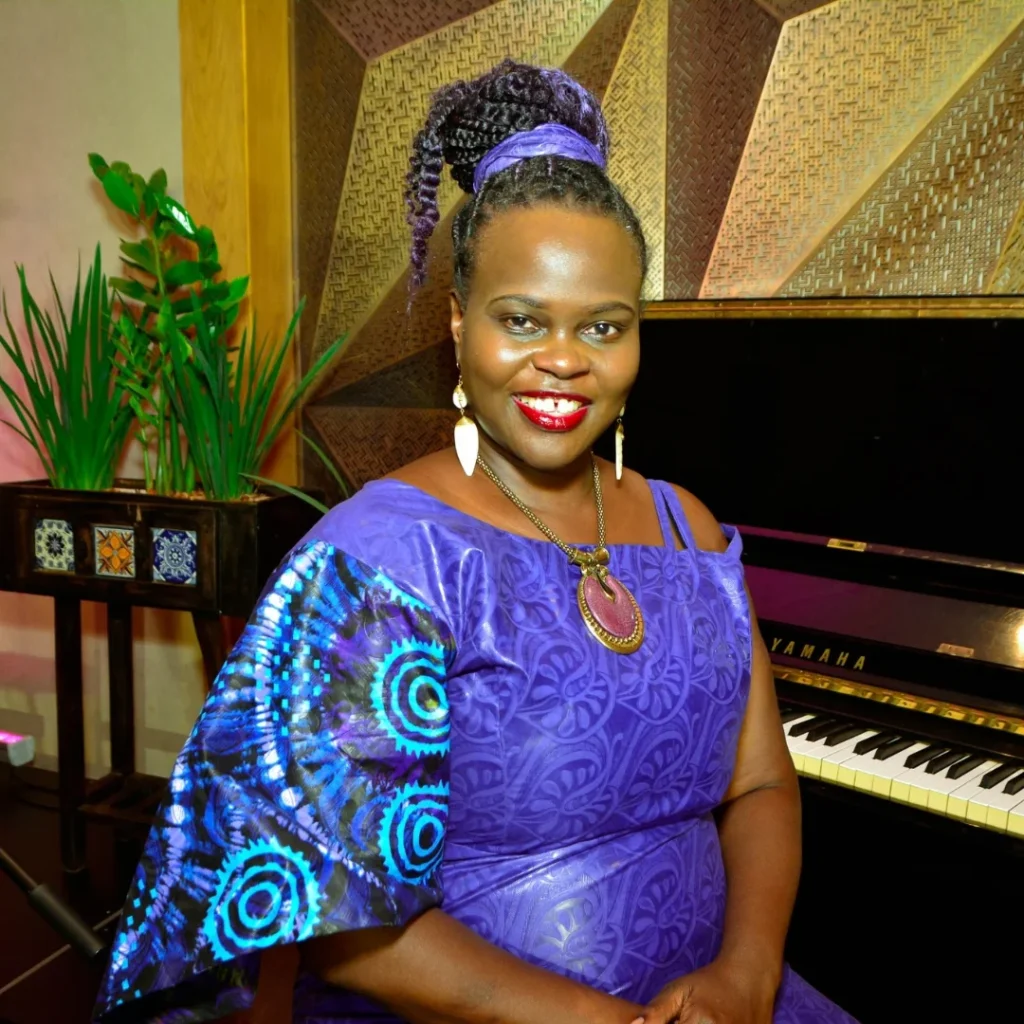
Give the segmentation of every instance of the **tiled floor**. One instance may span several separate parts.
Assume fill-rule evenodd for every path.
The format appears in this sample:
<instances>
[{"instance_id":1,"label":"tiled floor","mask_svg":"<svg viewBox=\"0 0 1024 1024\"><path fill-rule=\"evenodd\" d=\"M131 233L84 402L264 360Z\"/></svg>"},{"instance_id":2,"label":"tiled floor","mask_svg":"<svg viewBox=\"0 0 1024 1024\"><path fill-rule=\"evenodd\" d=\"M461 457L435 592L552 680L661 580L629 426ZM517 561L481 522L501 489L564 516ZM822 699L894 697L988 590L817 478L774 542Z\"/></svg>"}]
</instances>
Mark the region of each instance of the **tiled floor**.
<instances>
[{"instance_id":1,"label":"tiled floor","mask_svg":"<svg viewBox=\"0 0 1024 1024\"><path fill-rule=\"evenodd\" d=\"M113 835L108 827L90 827L88 838L89 871L70 886L64 881L59 865L57 818L55 812L25 803L52 805L54 800L46 791L31 789L13 778L7 765L0 765L0 846L39 882L46 882L64 896L92 926L119 908L121 900L115 876ZM0 996L0 1024L87 1024L105 964L105 955L91 965L68 950ZM0 873L0 989L61 948L65 942L30 907L21 892L7 876ZM55 775L39 772L27 778L47 788L54 786ZM110 939L110 926L101 934ZM131 861L132 850L125 857Z\"/></svg>"}]
</instances>

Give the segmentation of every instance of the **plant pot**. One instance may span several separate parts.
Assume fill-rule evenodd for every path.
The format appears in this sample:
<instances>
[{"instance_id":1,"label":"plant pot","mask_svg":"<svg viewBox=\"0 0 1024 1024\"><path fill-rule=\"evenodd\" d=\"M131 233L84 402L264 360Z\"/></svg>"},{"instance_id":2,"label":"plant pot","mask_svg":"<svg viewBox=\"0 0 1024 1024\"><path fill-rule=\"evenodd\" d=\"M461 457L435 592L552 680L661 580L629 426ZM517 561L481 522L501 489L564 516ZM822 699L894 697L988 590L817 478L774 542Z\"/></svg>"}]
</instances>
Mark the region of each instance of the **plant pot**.
<instances>
[{"instance_id":1,"label":"plant pot","mask_svg":"<svg viewBox=\"0 0 1024 1024\"><path fill-rule=\"evenodd\" d=\"M213 501L198 497L170 497L146 493L140 481L118 480L114 490L99 492L54 489L43 480L0 484L0 582L2 589L101 602L122 601L135 605L213 613L226 616L248 616L269 576L289 550L320 517L316 510L292 495L260 496L255 500Z\"/></svg>"},{"instance_id":2,"label":"plant pot","mask_svg":"<svg viewBox=\"0 0 1024 1024\"><path fill-rule=\"evenodd\" d=\"M191 611L203 654L208 686L272 572L320 516L314 508L292 495L258 496L254 500L212 501L201 497L168 497L146 493L140 481L118 480L111 492L56 490L43 480L0 484L0 590L49 596L55 599L55 642L62 860L67 871L79 870L85 862L81 812L108 820L146 824L167 781L135 774L131 608L141 606ZM83 733L80 601L107 604L110 670L111 774L86 789Z\"/></svg>"}]
</instances>

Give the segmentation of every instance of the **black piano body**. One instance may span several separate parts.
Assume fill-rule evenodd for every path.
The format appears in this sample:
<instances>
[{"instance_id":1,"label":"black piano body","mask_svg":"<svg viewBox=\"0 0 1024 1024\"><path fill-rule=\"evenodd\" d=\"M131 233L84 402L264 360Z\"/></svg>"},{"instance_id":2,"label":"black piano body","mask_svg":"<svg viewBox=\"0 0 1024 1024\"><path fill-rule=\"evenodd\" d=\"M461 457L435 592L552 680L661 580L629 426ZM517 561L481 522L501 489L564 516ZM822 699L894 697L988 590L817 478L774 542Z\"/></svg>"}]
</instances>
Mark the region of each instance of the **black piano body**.
<instances>
[{"instance_id":1,"label":"black piano body","mask_svg":"<svg viewBox=\"0 0 1024 1024\"><path fill-rule=\"evenodd\" d=\"M642 371L627 410L627 464L648 476L683 484L708 504L719 519L742 527L748 580L771 656L782 710L804 800L804 866L788 951L792 965L864 1022L1019 1018L1024 1001L1016 968L1024 965L1024 575L1024 545L1018 482L1024 468L1024 357L1020 343L1024 322L964 305L963 316L840 317L804 314L797 303L785 315L701 315L697 304L674 316L659 309L642 325Z\"/></svg>"}]
</instances>

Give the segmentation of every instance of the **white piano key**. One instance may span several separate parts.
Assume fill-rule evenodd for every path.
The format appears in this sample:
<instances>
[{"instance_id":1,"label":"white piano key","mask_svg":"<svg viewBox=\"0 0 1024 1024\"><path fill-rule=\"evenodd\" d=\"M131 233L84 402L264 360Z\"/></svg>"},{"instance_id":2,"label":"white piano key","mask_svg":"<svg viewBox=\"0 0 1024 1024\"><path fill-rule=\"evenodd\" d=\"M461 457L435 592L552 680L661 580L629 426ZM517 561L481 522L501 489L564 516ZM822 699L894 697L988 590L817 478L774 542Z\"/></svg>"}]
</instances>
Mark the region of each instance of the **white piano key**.
<instances>
[{"instance_id":1,"label":"white piano key","mask_svg":"<svg viewBox=\"0 0 1024 1024\"><path fill-rule=\"evenodd\" d=\"M878 730L865 727L859 733L834 747L828 748L826 753L822 756L820 777L827 781L840 782L839 776L842 766L848 761L855 756L854 749L858 743L863 740L877 735Z\"/></svg>"},{"instance_id":2,"label":"white piano key","mask_svg":"<svg viewBox=\"0 0 1024 1024\"><path fill-rule=\"evenodd\" d=\"M875 794L886 798L890 798L893 779L906 771L905 760L911 755L930 745L925 742L916 742L904 750L886 760L873 759L875 767L870 773L872 782L871 791Z\"/></svg>"},{"instance_id":3,"label":"white piano key","mask_svg":"<svg viewBox=\"0 0 1024 1024\"><path fill-rule=\"evenodd\" d=\"M893 780L890 797L894 800L929 809L941 814L946 814L949 795L959 789L966 783L979 779L988 771L984 764L978 766L967 773L961 779L952 779L947 777L944 770L931 775L926 773L926 763L907 771Z\"/></svg>"},{"instance_id":4,"label":"white piano key","mask_svg":"<svg viewBox=\"0 0 1024 1024\"><path fill-rule=\"evenodd\" d=\"M809 713L784 725L784 731L786 735L787 746L789 750L796 770L802 772L803 764L803 737L794 737L790 736L790 730L794 727L812 718L817 717L813 714Z\"/></svg>"},{"instance_id":5,"label":"white piano key","mask_svg":"<svg viewBox=\"0 0 1024 1024\"><path fill-rule=\"evenodd\" d=\"M982 790L968 801L967 819L997 831L1007 831L1010 811L1017 815L1024 809L1024 792L1009 794L1003 792L1004 781L987 790Z\"/></svg>"},{"instance_id":6,"label":"white piano key","mask_svg":"<svg viewBox=\"0 0 1024 1024\"><path fill-rule=\"evenodd\" d=\"M972 799L981 794L986 794L991 791L983 789L978 784L983 776L1003 763L995 760L988 760L982 765L979 773L970 780L961 780L964 784L951 792L947 800L946 812L947 816L966 820L968 808ZM973 819L977 824L984 824L985 811L981 811L981 820Z\"/></svg>"}]
</instances>

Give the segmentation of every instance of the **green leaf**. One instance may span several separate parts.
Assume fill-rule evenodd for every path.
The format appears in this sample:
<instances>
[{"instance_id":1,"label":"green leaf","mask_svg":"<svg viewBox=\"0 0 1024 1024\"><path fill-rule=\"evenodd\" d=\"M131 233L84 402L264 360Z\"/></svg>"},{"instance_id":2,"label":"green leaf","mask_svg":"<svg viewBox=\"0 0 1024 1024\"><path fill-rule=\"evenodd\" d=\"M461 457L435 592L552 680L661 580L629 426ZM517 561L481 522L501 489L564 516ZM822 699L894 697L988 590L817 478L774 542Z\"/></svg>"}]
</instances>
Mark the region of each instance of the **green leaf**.
<instances>
[{"instance_id":1,"label":"green leaf","mask_svg":"<svg viewBox=\"0 0 1024 1024\"><path fill-rule=\"evenodd\" d=\"M307 435L296 428L295 432L314 453L331 476L338 487L341 494L347 497L350 492L348 485L340 474L334 463L326 453Z\"/></svg>"},{"instance_id":2,"label":"green leaf","mask_svg":"<svg viewBox=\"0 0 1024 1024\"><path fill-rule=\"evenodd\" d=\"M139 200L134 190L127 180L118 173L111 167L101 180L107 196L118 209L135 217L139 215Z\"/></svg>"},{"instance_id":3,"label":"green leaf","mask_svg":"<svg viewBox=\"0 0 1024 1024\"><path fill-rule=\"evenodd\" d=\"M158 168L150 177L148 183L149 189L158 194L162 194L166 192L167 184L167 176L164 169Z\"/></svg>"},{"instance_id":4,"label":"green leaf","mask_svg":"<svg viewBox=\"0 0 1024 1024\"><path fill-rule=\"evenodd\" d=\"M246 275L232 280L229 285L227 300L232 303L236 303L240 302L246 293L250 278Z\"/></svg>"},{"instance_id":5,"label":"green leaf","mask_svg":"<svg viewBox=\"0 0 1024 1024\"><path fill-rule=\"evenodd\" d=\"M159 311L157 318L156 329L159 336L164 339L169 339L171 331L175 329L175 322L174 313L170 302L164 300Z\"/></svg>"},{"instance_id":6,"label":"green leaf","mask_svg":"<svg viewBox=\"0 0 1024 1024\"><path fill-rule=\"evenodd\" d=\"M295 487L254 474L243 473L242 476L262 484L282 491L300 499L317 510L322 514L326 514L330 511L328 507L311 496Z\"/></svg>"},{"instance_id":7,"label":"green leaf","mask_svg":"<svg viewBox=\"0 0 1024 1024\"><path fill-rule=\"evenodd\" d=\"M152 298L150 291L140 282L133 279L117 277L109 280L109 286L122 296L141 301L145 301Z\"/></svg>"},{"instance_id":8,"label":"green leaf","mask_svg":"<svg viewBox=\"0 0 1024 1024\"><path fill-rule=\"evenodd\" d=\"M167 291L172 292L186 285L209 279L219 271L219 265L195 261L183 260L168 269L163 276Z\"/></svg>"},{"instance_id":9,"label":"green leaf","mask_svg":"<svg viewBox=\"0 0 1024 1024\"><path fill-rule=\"evenodd\" d=\"M90 166L95 176L102 181L109 169L105 160L97 153L90 153L88 156Z\"/></svg>"},{"instance_id":10,"label":"green leaf","mask_svg":"<svg viewBox=\"0 0 1024 1024\"><path fill-rule=\"evenodd\" d=\"M206 261L217 262L219 258L217 245L212 230L206 226L201 226L196 230L194 240L198 246L200 258Z\"/></svg>"},{"instance_id":11,"label":"green leaf","mask_svg":"<svg viewBox=\"0 0 1024 1024\"><path fill-rule=\"evenodd\" d=\"M187 210L176 201L165 195L158 195L157 200L158 208L161 214L172 222L175 233L190 240L195 238L197 228Z\"/></svg>"},{"instance_id":12,"label":"green leaf","mask_svg":"<svg viewBox=\"0 0 1024 1024\"><path fill-rule=\"evenodd\" d=\"M120 247L121 253L151 275L156 276L157 258L152 240L146 239L140 242L122 241Z\"/></svg>"}]
</instances>

